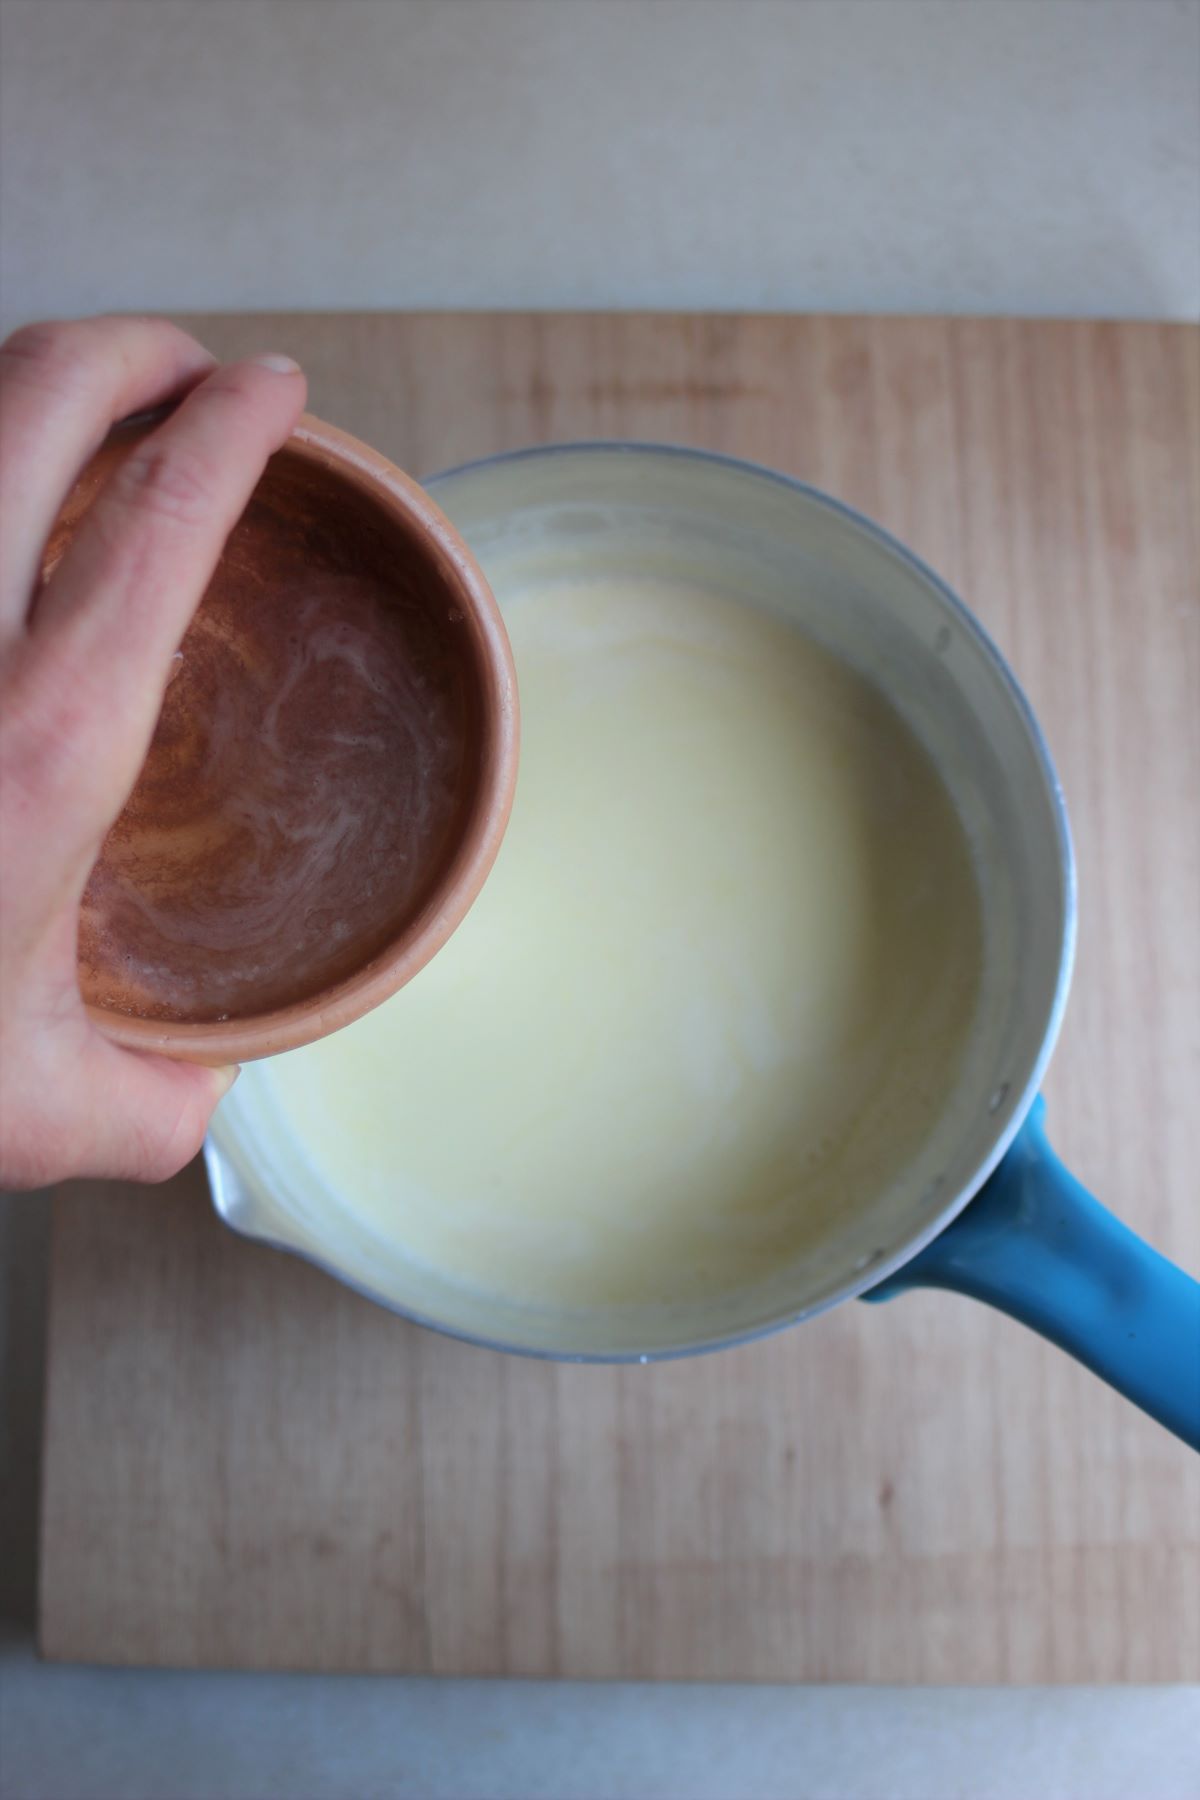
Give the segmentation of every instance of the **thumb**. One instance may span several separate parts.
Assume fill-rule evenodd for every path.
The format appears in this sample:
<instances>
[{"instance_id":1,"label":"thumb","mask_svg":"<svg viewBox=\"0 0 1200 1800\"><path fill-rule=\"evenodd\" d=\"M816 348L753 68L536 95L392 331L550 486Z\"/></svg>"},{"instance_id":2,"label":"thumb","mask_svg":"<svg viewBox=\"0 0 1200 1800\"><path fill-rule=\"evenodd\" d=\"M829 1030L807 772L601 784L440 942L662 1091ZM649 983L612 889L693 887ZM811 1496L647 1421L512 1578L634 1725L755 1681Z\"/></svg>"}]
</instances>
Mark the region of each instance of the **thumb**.
<instances>
[{"instance_id":1,"label":"thumb","mask_svg":"<svg viewBox=\"0 0 1200 1800\"><path fill-rule=\"evenodd\" d=\"M87 1098L87 1161L90 1174L148 1182L162 1182L179 1171L199 1151L214 1108L241 1071L235 1066L215 1068L186 1063L114 1046L96 1032L80 1085Z\"/></svg>"}]
</instances>

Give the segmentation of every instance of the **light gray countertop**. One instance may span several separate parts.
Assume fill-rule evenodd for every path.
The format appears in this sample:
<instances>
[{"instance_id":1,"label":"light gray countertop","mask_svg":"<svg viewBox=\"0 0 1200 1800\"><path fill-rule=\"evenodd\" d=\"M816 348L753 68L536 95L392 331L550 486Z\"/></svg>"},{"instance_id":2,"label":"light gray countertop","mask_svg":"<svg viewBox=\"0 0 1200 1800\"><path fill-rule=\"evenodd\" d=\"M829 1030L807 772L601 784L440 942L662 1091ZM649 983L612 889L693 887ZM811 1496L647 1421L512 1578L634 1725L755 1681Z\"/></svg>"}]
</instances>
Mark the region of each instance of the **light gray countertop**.
<instances>
[{"instance_id":1,"label":"light gray countertop","mask_svg":"<svg viewBox=\"0 0 1200 1800\"><path fill-rule=\"evenodd\" d=\"M0 319L115 308L202 311L435 307L735 309L997 313L1186 318L1200 310L1200 10L1193 0L566 0L237 0L4 0L4 55L0 78L0 198L4 251Z\"/></svg>"},{"instance_id":2,"label":"light gray countertop","mask_svg":"<svg viewBox=\"0 0 1200 1800\"><path fill-rule=\"evenodd\" d=\"M1197 0L781 0L454 0L363 0L335 8L316 0L35 0L4 0L4 71L0 110L0 320L109 307L670 306L1077 313L1194 318L1200 302L1200 10ZM615 1687L107 1671L38 1666L31 1648L46 1208L30 1198L0 1201L0 1611L18 1622L0 1654L0 1793L15 1800L185 1800L185 1796L541 1796L933 1800L946 1796L1177 1800L1200 1791L1200 1690L943 1690Z\"/></svg>"},{"instance_id":3,"label":"light gray countertop","mask_svg":"<svg viewBox=\"0 0 1200 1800\"><path fill-rule=\"evenodd\" d=\"M1200 1790L1200 1692L1183 1688L1123 1689L1119 1706L1105 1689L1003 1690L481 1682L378 1678L109 1671L37 1665L26 1642L11 1639L0 1649L0 1794L11 1800L279 1800L634 1800L1030 1800L1182 1800Z\"/></svg>"}]
</instances>

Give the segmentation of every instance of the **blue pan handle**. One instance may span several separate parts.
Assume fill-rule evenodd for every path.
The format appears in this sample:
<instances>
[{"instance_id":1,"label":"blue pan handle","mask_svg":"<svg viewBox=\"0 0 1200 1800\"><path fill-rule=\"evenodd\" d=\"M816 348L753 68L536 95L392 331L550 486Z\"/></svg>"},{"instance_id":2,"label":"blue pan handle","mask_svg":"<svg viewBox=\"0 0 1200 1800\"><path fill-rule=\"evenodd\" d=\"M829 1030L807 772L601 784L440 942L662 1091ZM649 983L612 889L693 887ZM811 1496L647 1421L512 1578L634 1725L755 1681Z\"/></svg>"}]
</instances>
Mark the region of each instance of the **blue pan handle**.
<instances>
[{"instance_id":1,"label":"blue pan handle","mask_svg":"<svg viewBox=\"0 0 1200 1800\"><path fill-rule=\"evenodd\" d=\"M981 1191L947 1229L896 1274L863 1296L870 1301L885 1300L916 1286L953 1290L991 1304L1060 1346L1195 1449L1200 1450L1200 1285L1156 1252L1093 1199L1057 1158L1045 1137L1045 1103L1039 1097L1006 1156Z\"/></svg>"}]
</instances>

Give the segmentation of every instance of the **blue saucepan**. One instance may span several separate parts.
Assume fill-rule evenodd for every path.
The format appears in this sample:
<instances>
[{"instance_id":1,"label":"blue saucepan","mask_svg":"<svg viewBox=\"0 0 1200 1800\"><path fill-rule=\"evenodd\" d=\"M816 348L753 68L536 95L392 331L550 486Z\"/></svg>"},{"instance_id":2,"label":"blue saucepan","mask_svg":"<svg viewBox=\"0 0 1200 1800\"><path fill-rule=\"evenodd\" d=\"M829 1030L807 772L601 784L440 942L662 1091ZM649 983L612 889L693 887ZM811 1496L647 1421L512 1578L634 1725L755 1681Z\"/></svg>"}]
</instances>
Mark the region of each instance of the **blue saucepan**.
<instances>
[{"instance_id":1,"label":"blue saucepan","mask_svg":"<svg viewBox=\"0 0 1200 1800\"><path fill-rule=\"evenodd\" d=\"M779 609L885 689L935 760L973 843L984 902L984 964L975 1034L930 1139L870 1195L856 1195L816 1249L765 1287L717 1302L589 1317L482 1296L380 1244L343 1217L298 1143L279 1141L266 1088L250 1068L219 1113L206 1152L216 1208L233 1228L304 1255L379 1302L429 1325L492 1347L569 1358L645 1360L724 1346L802 1319L853 1295L879 1302L917 1285L947 1288L987 1301L1055 1341L1193 1446L1200 1447L1200 1286L1145 1244L1085 1192L1049 1149L1038 1091L1066 1004L1075 936L1075 875L1064 800L1043 737L1013 674L970 613L937 576L879 528L835 501L767 470L700 453L636 445L581 445L522 452L451 472L431 485L495 584L502 609L523 562L562 554L613 570L684 553L749 599Z\"/></svg>"}]
</instances>

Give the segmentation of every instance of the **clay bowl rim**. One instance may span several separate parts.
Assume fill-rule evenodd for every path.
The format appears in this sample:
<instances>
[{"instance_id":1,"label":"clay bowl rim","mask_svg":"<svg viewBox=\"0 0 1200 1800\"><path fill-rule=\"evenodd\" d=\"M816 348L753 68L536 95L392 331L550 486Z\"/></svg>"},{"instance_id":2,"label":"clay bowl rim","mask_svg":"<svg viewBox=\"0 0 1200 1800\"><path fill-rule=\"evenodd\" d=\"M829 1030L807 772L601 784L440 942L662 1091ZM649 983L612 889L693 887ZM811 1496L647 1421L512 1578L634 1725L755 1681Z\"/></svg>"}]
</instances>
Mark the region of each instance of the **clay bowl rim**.
<instances>
[{"instance_id":1,"label":"clay bowl rim","mask_svg":"<svg viewBox=\"0 0 1200 1800\"><path fill-rule=\"evenodd\" d=\"M224 1021L157 1020L88 1004L87 1013L111 1041L128 1048L216 1066L252 1060L309 1044L365 1015L405 985L444 945L477 898L495 859L511 813L518 763L519 707L512 651L497 602L478 563L441 509L413 479L380 453L345 432L305 412L280 451L332 471L419 537L438 572L458 597L471 628L483 691L483 765L466 828L441 881L403 931L358 970L328 988L285 1006Z\"/></svg>"}]
</instances>

